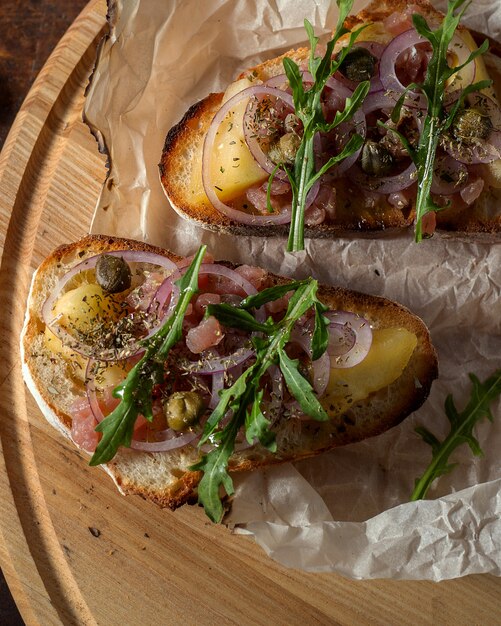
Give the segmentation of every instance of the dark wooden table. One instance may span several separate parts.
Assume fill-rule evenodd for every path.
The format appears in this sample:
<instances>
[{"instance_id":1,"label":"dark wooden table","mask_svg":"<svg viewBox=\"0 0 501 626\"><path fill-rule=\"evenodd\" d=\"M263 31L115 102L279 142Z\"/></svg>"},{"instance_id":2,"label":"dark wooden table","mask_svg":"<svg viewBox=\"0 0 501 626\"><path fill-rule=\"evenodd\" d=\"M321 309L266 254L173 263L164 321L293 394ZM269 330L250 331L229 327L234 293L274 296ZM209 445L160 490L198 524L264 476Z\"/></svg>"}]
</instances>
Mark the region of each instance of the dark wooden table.
<instances>
[{"instance_id":1,"label":"dark wooden table","mask_svg":"<svg viewBox=\"0 0 501 626\"><path fill-rule=\"evenodd\" d=\"M2 147L10 128L21 105L39 71L66 30L85 5L87 0L0 0L0 148ZM8 587L0 571L0 624L7 626L18 626L24 623L9 592Z\"/></svg>"}]
</instances>

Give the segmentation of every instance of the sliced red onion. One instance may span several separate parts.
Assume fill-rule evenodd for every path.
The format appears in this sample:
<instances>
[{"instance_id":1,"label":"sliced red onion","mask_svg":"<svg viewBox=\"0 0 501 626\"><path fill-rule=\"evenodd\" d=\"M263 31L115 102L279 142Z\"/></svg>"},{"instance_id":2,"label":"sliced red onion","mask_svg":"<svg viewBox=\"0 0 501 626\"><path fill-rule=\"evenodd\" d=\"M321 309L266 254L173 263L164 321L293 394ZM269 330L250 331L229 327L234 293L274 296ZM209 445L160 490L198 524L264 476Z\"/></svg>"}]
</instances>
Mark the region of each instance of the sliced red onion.
<instances>
[{"instance_id":1,"label":"sliced red onion","mask_svg":"<svg viewBox=\"0 0 501 626\"><path fill-rule=\"evenodd\" d=\"M398 78L395 69L398 57L406 50L413 46L424 43L429 43L425 38L418 34L416 30L412 28L395 37L386 47L381 56L379 75L384 88L386 91L396 95L396 100L406 88ZM458 59L457 66L465 62L471 51L467 44L458 33L455 33L448 51L454 53ZM476 66L474 62L466 65L460 72L461 78L465 86L472 84L475 78ZM424 95L410 92L410 96L414 102L415 106L422 108L427 108L427 101ZM451 84L452 89L454 86L454 80Z\"/></svg>"},{"instance_id":2,"label":"sliced red onion","mask_svg":"<svg viewBox=\"0 0 501 626\"><path fill-rule=\"evenodd\" d=\"M431 189L432 193L443 195L450 195L460 191L465 188L469 180L467 167L450 156L437 157L435 161L434 172Z\"/></svg>"},{"instance_id":3,"label":"sliced red onion","mask_svg":"<svg viewBox=\"0 0 501 626\"><path fill-rule=\"evenodd\" d=\"M484 187L485 182L481 177L474 179L465 186L460 192L461 197L467 205L471 205L474 201L478 199Z\"/></svg>"},{"instance_id":4,"label":"sliced red onion","mask_svg":"<svg viewBox=\"0 0 501 626\"><path fill-rule=\"evenodd\" d=\"M104 361L116 360L116 350L111 349L101 350L96 346L89 346L76 339L71 333L57 323L57 318L53 317L53 310L56 302L61 296L64 288L75 275L94 268L102 254L90 257L79 263L72 268L59 280L42 307L42 319L48 327L65 345L69 345L78 353L86 357ZM127 263L138 263L155 265L163 268L172 275L177 269L176 265L164 256L149 252L129 250L108 251L106 254L123 258ZM134 339L127 351L131 354L140 349L140 343Z\"/></svg>"},{"instance_id":5,"label":"sliced red onion","mask_svg":"<svg viewBox=\"0 0 501 626\"><path fill-rule=\"evenodd\" d=\"M281 88L289 88L289 83L286 74L281 74L271 78L266 81L266 86ZM326 84L326 85L335 90L339 90L339 92L351 93L343 83L343 82L334 77L330 76ZM309 71L306 70L301 72L303 83L313 83L313 77Z\"/></svg>"},{"instance_id":6,"label":"sliced red onion","mask_svg":"<svg viewBox=\"0 0 501 626\"><path fill-rule=\"evenodd\" d=\"M380 79L385 91L390 92L396 95L396 100L405 91L406 87L401 83L396 74L396 63L399 56L406 50L412 46L423 43L428 43L426 39L418 34L416 30L413 28L398 35L387 45L382 54L380 59L379 74ZM426 103L424 96L422 96L424 103Z\"/></svg>"},{"instance_id":7,"label":"sliced red onion","mask_svg":"<svg viewBox=\"0 0 501 626\"><path fill-rule=\"evenodd\" d=\"M207 357L202 358L198 361L190 362L181 365L181 368L187 371L205 375L224 372L247 361L255 352L250 348L241 347L231 354L224 356Z\"/></svg>"},{"instance_id":8,"label":"sliced red onion","mask_svg":"<svg viewBox=\"0 0 501 626\"><path fill-rule=\"evenodd\" d=\"M372 342L372 331L369 322L364 318L354 313L342 311L330 311L324 314L330 320L332 324L344 326L355 334L356 340L353 346L345 354L331 357L329 365L333 368L349 368L356 365L365 359L370 349ZM338 329L333 330L337 336L334 342L336 345L338 334Z\"/></svg>"},{"instance_id":9,"label":"sliced red onion","mask_svg":"<svg viewBox=\"0 0 501 626\"><path fill-rule=\"evenodd\" d=\"M254 295L259 291L252 283L239 273L223 265L217 264L201 264L199 271L199 276L206 275L222 276L232 281L242 289L246 296L250 295ZM264 307L262 307L256 311L255 317L260 322L264 322L266 314L265 313Z\"/></svg>"},{"instance_id":10,"label":"sliced red onion","mask_svg":"<svg viewBox=\"0 0 501 626\"><path fill-rule=\"evenodd\" d=\"M229 111L242 100L259 95L270 95L281 99L293 108L292 96L283 91L262 85L255 85L241 91L224 103L214 117L204 140L202 163L202 179L205 192L211 204L228 218L240 223L256 225L280 225L289 223L291 218L290 208L278 214L260 215L252 215L231 207L220 200L211 181L210 161L214 143L218 129Z\"/></svg>"},{"instance_id":11,"label":"sliced red onion","mask_svg":"<svg viewBox=\"0 0 501 626\"><path fill-rule=\"evenodd\" d=\"M391 176L377 177L368 175L362 171L360 167L356 164L349 170L349 176L351 180L365 188L377 193L386 195L392 193L405 189L413 184L417 179L417 170L415 164L411 162L406 169L399 173Z\"/></svg>"},{"instance_id":12,"label":"sliced red onion","mask_svg":"<svg viewBox=\"0 0 501 626\"><path fill-rule=\"evenodd\" d=\"M215 372L212 378L211 398L209 404L209 408L213 410L217 407L220 399L220 393L224 388L224 371L220 370L222 371Z\"/></svg>"},{"instance_id":13,"label":"sliced red onion","mask_svg":"<svg viewBox=\"0 0 501 626\"><path fill-rule=\"evenodd\" d=\"M147 452L153 452L155 453L168 451L180 448L186 445L191 444L201 436L193 431L178 434L176 431L171 431L175 434L169 438L154 442L145 441L141 441L133 439L130 447L135 450Z\"/></svg>"},{"instance_id":14,"label":"sliced red onion","mask_svg":"<svg viewBox=\"0 0 501 626\"><path fill-rule=\"evenodd\" d=\"M332 357L344 356L355 346L357 336L355 332L349 325L341 323L331 322L329 326L329 343L327 349L327 353Z\"/></svg>"}]
</instances>

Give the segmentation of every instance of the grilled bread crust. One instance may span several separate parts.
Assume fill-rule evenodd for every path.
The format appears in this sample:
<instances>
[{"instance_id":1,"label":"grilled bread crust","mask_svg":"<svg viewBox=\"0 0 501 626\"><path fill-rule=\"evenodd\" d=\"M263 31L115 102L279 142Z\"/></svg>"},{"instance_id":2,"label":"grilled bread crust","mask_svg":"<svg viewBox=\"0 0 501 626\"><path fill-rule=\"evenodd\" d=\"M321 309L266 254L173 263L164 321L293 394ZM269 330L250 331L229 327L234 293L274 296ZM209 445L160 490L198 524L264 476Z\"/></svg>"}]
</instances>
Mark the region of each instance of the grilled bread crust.
<instances>
[{"instance_id":1,"label":"grilled bread crust","mask_svg":"<svg viewBox=\"0 0 501 626\"><path fill-rule=\"evenodd\" d=\"M318 454L336 447L377 435L397 424L423 403L437 374L437 357L424 323L407 309L382 297L375 297L339 288L322 286L319 290L319 298L331 308L349 310L364 316L374 328L405 328L417 336L417 345L402 375L393 383L351 406L349 410L334 416L327 422L285 420L278 426L277 437L278 450L274 455L259 445L232 455L230 462L231 471L251 470L270 464L296 460ZM30 291L21 342L23 376L46 419L63 435L70 440L71 420L69 409L76 396L84 394L83 385L68 375L67 363L63 357L48 350L43 340L45 327L41 312L43 304L62 276L73 266L89 257L106 251L130 249L157 252L177 262L179 257L144 243L112 237L88 236L79 241L59 247L43 262L34 275ZM198 454L190 445L178 450L151 454L121 447L114 459L103 467L112 477L121 493L139 495L163 507L175 508L194 499L201 473L187 469L198 460ZM268 286L288 282L285 278L268 274Z\"/></svg>"},{"instance_id":2,"label":"grilled bread crust","mask_svg":"<svg viewBox=\"0 0 501 626\"><path fill-rule=\"evenodd\" d=\"M181 217L194 221L202 227L212 231L255 236L272 236L285 235L288 231L288 225L266 225L242 224L230 219L213 207L207 199L202 202L193 202L189 182L195 154L199 155L195 162L200 163L204 139L213 118L221 106L224 93L212 93L193 105L178 123L167 134L159 166L161 183L172 206ZM305 226L305 236L311 238L334 238L340 236L380 236L411 227L414 221L415 213L413 203L403 210L389 204L385 196L370 199L374 204L367 208L362 205L361 195L357 190L357 185L346 179L343 184L336 186L336 217L332 220L327 219L319 225ZM442 210L437 215L437 230L452 235L461 234L465 238L498 241L501 229L501 190L487 185L472 206ZM382 22L393 13L406 11L410 3L405 0L376 0L357 15L347 18L346 26L352 29L364 23ZM299 63L308 58L309 48L300 48L251 68L241 73L237 78L249 77L263 81L283 73L283 58L287 56ZM498 47L493 46L491 54L486 55L490 73L495 85L501 83L501 60ZM441 20L443 15L431 6L427 0L417 0L411 3L429 20ZM459 31L467 31L460 24Z\"/></svg>"}]
</instances>

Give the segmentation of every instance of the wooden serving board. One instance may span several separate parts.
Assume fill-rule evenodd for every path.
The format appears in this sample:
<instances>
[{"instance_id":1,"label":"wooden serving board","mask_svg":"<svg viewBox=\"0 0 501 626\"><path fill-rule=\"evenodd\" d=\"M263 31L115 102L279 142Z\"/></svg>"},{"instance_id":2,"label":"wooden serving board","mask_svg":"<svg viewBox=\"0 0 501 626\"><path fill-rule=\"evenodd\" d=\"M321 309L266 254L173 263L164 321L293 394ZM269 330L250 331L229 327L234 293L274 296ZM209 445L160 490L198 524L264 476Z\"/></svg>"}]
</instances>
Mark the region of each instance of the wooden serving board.
<instances>
[{"instance_id":1,"label":"wooden serving board","mask_svg":"<svg viewBox=\"0 0 501 626\"><path fill-rule=\"evenodd\" d=\"M351 581L334 574L312 574L286 569L269 559L250 538L232 535L226 527L211 525L198 507L186 507L176 512L163 511L137 497L122 498L104 472L89 467L84 457L47 425L22 381L18 344L31 272L56 245L79 238L86 232L105 174L105 163L81 117L85 87L92 68L97 45L105 29L105 1L93 0L70 28L43 69L19 113L0 157L1 310L0 477L0 562L26 624L102 625L205 624L300 625L310 624L375 625L493 625L501 623L501 581L491 576L474 576L444 583L379 581Z\"/></svg>"}]
</instances>

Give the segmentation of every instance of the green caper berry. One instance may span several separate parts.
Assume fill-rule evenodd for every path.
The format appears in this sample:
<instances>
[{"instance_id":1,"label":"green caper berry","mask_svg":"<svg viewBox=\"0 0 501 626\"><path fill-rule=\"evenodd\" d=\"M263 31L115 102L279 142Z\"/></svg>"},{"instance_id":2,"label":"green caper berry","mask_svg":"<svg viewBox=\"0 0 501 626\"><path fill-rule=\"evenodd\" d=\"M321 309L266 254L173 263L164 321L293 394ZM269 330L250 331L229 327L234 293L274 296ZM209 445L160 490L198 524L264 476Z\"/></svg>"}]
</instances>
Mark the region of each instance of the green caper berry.
<instances>
[{"instance_id":1,"label":"green caper berry","mask_svg":"<svg viewBox=\"0 0 501 626\"><path fill-rule=\"evenodd\" d=\"M300 121L298 117L293 113L289 113L285 118L284 123L284 128L287 133L293 132L297 132L300 126Z\"/></svg>"},{"instance_id":2,"label":"green caper berry","mask_svg":"<svg viewBox=\"0 0 501 626\"><path fill-rule=\"evenodd\" d=\"M388 149L381 144L370 140L367 140L363 146L361 158L361 166L363 171L369 175L374 176L382 176L389 173L393 166L394 160Z\"/></svg>"},{"instance_id":3,"label":"green caper berry","mask_svg":"<svg viewBox=\"0 0 501 626\"><path fill-rule=\"evenodd\" d=\"M164 411L167 421L168 426L174 430L179 431L184 431L189 429L197 421L204 409L204 404L202 398L197 392L191 391L181 391L179 392L174 392L167 400L164 405Z\"/></svg>"},{"instance_id":4,"label":"green caper berry","mask_svg":"<svg viewBox=\"0 0 501 626\"><path fill-rule=\"evenodd\" d=\"M271 161L276 164L283 163L283 156L280 148L278 140L277 142L273 142L270 146L268 152L268 156Z\"/></svg>"},{"instance_id":5,"label":"green caper berry","mask_svg":"<svg viewBox=\"0 0 501 626\"><path fill-rule=\"evenodd\" d=\"M294 133L286 133L280 138L279 143L280 150L283 156L283 159L286 163L293 164L295 159L296 154L301 142L300 138Z\"/></svg>"},{"instance_id":6,"label":"green caper berry","mask_svg":"<svg viewBox=\"0 0 501 626\"><path fill-rule=\"evenodd\" d=\"M365 48L361 47L355 47L348 52L340 66L339 69L343 75L350 80L358 82L371 79L374 76L377 59Z\"/></svg>"},{"instance_id":7,"label":"green caper berry","mask_svg":"<svg viewBox=\"0 0 501 626\"><path fill-rule=\"evenodd\" d=\"M467 108L459 112L456 116L452 127L452 131L455 138L459 140L478 139L486 140L492 129L492 123L489 117L483 112L474 108Z\"/></svg>"},{"instance_id":8,"label":"green caper berry","mask_svg":"<svg viewBox=\"0 0 501 626\"><path fill-rule=\"evenodd\" d=\"M104 254L98 259L95 270L97 283L108 293L119 293L128 289L131 285L131 271L129 265L125 262L123 258Z\"/></svg>"}]
</instances>

